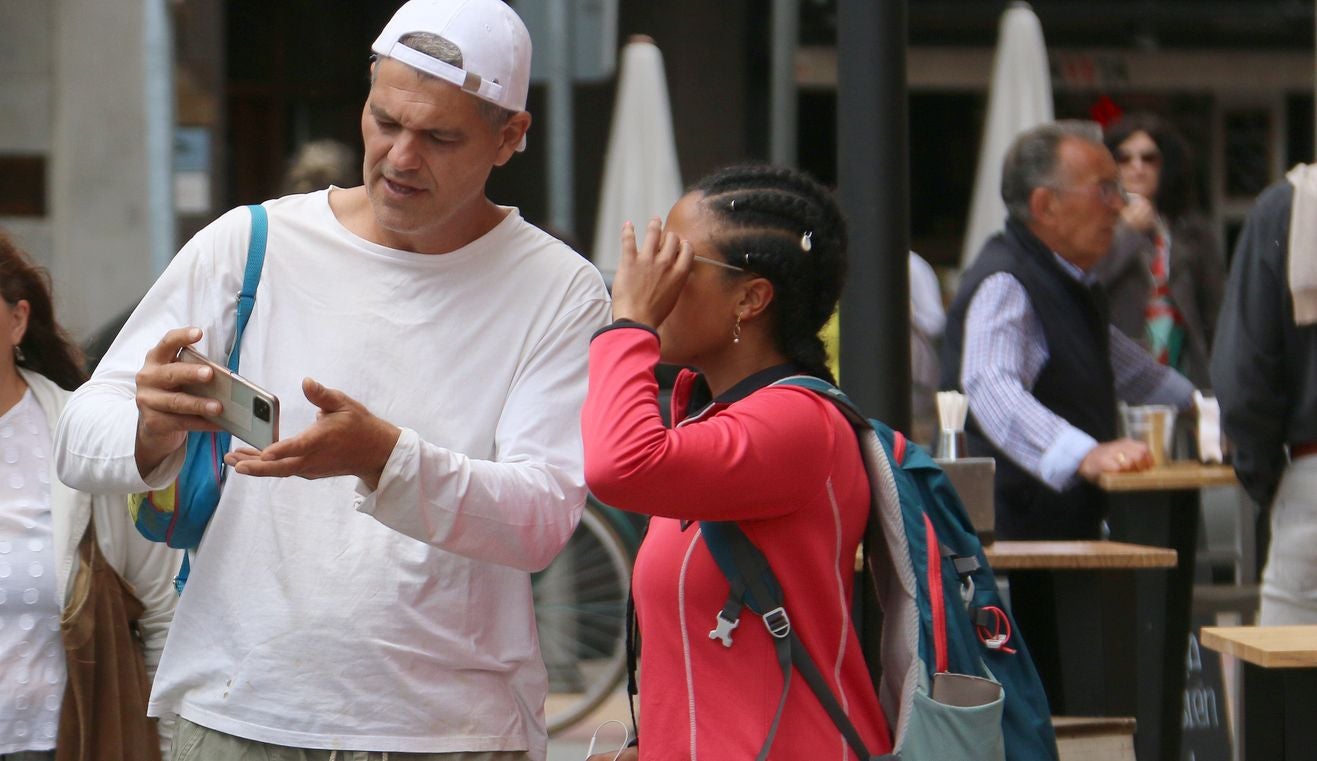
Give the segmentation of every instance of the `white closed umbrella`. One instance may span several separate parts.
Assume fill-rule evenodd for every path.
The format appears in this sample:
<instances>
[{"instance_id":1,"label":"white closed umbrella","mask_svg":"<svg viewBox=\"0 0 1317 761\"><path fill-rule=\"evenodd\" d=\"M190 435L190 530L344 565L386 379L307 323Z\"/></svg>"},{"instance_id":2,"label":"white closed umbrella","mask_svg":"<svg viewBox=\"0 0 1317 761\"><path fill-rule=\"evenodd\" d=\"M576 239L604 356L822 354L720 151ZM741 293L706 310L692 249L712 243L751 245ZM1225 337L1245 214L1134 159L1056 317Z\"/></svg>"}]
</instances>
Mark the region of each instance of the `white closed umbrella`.
<instances>
[{"instance_id":1,"label":"white closed umbrella","mask_svg":"<svg viewBox=\"0 0 1317 761\"><path fill-rule=\"evenodd\" d=\"M988 106L961 261L962 267L969 267L986 240L1003 227L1006 211L1000 192L1002 163L1008 148L1017 135L1030 128L1053 120L1054 116L1049 64L1040 22L1027 2L1013 2L1002 15L990 86Z\"/></svg>"},{"instance_id":2,"label":"white closed umbrella","mask_svg":"<svg viewBox=\"0 0 1317 761\"><path fill-rule=\"evenodd\" d=\"M610 281L616 271L620 250L620 235L623 223L631 220L640 231L651 216L664 217L681 195L682 189L662 55L650 37L634 35L621 51L616 98L610 130L595 228L592 260Z\"/></svg>"}]
</instances>

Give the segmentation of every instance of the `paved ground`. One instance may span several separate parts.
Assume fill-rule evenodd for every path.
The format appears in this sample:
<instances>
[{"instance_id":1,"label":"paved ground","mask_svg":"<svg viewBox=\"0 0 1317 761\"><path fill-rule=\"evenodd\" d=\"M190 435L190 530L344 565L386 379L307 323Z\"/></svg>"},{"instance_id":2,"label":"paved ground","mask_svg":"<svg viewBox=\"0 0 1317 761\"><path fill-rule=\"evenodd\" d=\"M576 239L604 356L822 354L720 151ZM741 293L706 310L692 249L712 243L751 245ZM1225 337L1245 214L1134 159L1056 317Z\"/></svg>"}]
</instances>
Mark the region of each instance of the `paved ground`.
<instances>
[{"instance_id":1,"label":"paved ground","mask_svg":"<svg viewBox=\"0 0 1317 761\"><path fill-rule=\"evenodd\" d=\"M573 727L554 737L550 738L548 748L547 761L583 761L593 732L604 722L613 719L621 721L630 729L631 724L625 688L621 688L593 714ZM621 729L615 725L611 725L601 730L596 753L609 748L616 748L621 735Z\"/></svg>"}]
</instances>

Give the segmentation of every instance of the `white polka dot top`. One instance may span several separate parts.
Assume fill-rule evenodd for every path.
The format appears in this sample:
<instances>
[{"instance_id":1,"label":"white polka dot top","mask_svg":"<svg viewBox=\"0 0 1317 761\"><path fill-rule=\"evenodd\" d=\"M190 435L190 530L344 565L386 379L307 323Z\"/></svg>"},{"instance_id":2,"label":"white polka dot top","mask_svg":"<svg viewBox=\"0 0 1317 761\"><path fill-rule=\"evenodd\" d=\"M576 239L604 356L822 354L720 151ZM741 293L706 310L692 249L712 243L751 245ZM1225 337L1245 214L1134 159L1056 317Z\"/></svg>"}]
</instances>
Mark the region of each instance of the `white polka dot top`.
<instances>
[{"instance_id":1,"label":"white polka dot top","mask_svg":"<svg viewBox=\"0 0 1317 761\"><path fill-rule=\"evenodd\" d=\"M59 629L60 613L56 596L56 561L50 513L50 476L51 434L44 414L29 389L20 402L0 417L0 755L26 750L54 749L58 714L65 684L65 667Z\"/></svg>"}]
</instances>

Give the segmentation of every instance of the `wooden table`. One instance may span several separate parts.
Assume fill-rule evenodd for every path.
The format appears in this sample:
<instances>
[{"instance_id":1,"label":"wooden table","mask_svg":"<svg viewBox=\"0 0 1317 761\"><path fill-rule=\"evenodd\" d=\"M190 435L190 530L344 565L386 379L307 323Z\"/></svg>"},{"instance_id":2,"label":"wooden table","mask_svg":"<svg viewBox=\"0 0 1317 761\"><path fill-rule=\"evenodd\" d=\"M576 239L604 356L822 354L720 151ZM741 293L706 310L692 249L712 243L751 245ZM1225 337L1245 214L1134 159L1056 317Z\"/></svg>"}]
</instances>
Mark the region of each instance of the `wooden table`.
<instances>
[{"instance_id":1,"label":"wooden table","mask_svg":"<svg viewBox=\"0 0 1317 761\"><path fill-rule=\"evenodd\" d=\"M1232 485L1238 483L1232 467L1224 465L1206 465L1195 462L1175 462L1140 472L1102 474L1097 485L1108 494L1110 539L1174 549L1177 553L1177 565L1165 576L1151 576L1140 580L1136 590L1140 631L1136 641L1140 674L1160 674L1160 679L1146 679L1139 694L1137 745L1139 761L1179 761L1181 728L1194 569L1200 509L1200 490L1205 487Z\"/></svg>"},{"instance_id":2,"label":"wooden table","mask_svg":"<svg viewBox=\"0 0 1317 761\"><path fill-rule=\"evenodd\" d=\"M1100 475L1098 483L1103 490L1109 492L1193 490L1214 486L1230 486L1239 483L1231 466L1216 464L1202 464L1195 462L1173 462L1164 466L1136 472L1106 473Z\"/></svg>"},{"instance_id":3,"label":"wooden table","mask_svg":"<svg viewBox=\"0 0 1317 761\"><path fill-rule=\"evenodd\" d=\"M1112 541L1017 541L1003 540L984 547L985 554L993 570L1025 570L1036 569L1059 570L1126 570L1175 567L1177 555L1176 550Z\"/></svg>"},{"instance_id":4,"label":"wooden table","mask_svg":"<svg viewBox=\"0 0 1317 761\"><path fill-rule=\"evenodd\" d=\"M1136 611L1137 578L1150 575L1146 572L1175 568L1178 554L1173 549L1110 541L998 541L983 548L992 569L1009 573L1013 592L1019 584L1029 584L1035 591L1031 597L1040 598L1038 590L1049 589L1045 615L1033 617L1033 621L1047 621L1047 631L1025 629L1026 642L1040 645L1036 657L1048 652L1039 663L1055 712L1112 717L1137 717L1140 692L1146 688L1147 679L1140 680L1137 640L1141 630Z\"/></svg>"},{"instance_id":5,"label":"wooden table","mask_svg":"<svg viewBox=\"0 0 1317 761\"><path fill-rule=\"evenodd\" d=\"M1235 656L1243 661L1241 689L1243 709L1239 730L1246 759L1317 759L1317 626L1249 626L1245 627L1202 627L1201 643L1205 647Z\"/></svg>"}]
</instances>

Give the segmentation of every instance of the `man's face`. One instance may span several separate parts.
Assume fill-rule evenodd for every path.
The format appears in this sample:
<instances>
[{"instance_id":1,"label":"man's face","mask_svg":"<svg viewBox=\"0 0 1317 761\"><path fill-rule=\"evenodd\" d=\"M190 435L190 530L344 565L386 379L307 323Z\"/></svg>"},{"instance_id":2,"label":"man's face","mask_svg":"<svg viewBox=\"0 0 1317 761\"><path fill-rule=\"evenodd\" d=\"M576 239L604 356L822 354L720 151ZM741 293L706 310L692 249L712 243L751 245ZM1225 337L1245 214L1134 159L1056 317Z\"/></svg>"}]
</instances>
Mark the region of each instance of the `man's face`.
<instances>
[{"instance_id":1,"label":"man's face","mask_svg":"<svg viewBox=\"0 0 1317 761\"><path fill-rule=\"evenodd\" d=\"M1118 181L1117 167L1110 153L1104 146L1069 137L1058 145L1058 169L1055 187L1035 189L1034 194L1045 193L1033 207L1035 233L1061 256L1085 271L1097 264L1109 251L1121 210L1125 205Z\"/></svg>"},{"instance_id":2,"label":"man's face","mask_svg":"<svg viewBox=\"0 0 1317 761\"><path fill-rule=\"evenodd\" d=\"M380 243L396 248L426 253L441 253L455 223L460 228L463 213L471 217L485 200L485 184L493 166L504 164L513 153L522 132L516 126L496 130L480 117L475 97L446 82L420 74L404 64L385 57L376 65L375 76L362 116L365 187L371 203Z\"/></svg>"}]
</instances>

